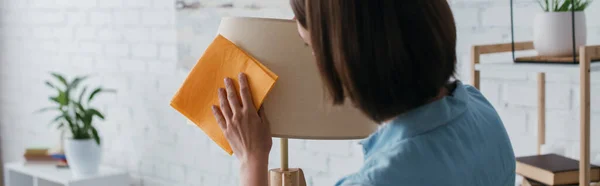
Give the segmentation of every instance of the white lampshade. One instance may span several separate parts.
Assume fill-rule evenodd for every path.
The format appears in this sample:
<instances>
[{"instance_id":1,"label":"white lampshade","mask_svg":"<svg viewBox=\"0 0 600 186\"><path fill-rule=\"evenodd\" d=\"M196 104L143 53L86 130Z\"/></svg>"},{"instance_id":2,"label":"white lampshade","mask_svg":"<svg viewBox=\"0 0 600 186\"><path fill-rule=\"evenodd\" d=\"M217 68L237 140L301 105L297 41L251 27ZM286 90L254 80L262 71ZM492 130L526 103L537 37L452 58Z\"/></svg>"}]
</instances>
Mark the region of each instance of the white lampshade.
<instances>
[{"instance_id":1,"label":"white lampshade","mask_svg":"<svg viewBox=\"0 0 600 186\"><path fill-rule=\"evenodd\" d=\"M272 137L278 137L302 139L358 139L367 137L377 129L378 125L369 119L349 102L342 106L333 106L327 94L310 47L306 46L298 34L296 22L292 20L257 18L228 17L223 19L217 32L257 59L268 68L280 77L264 102L263 107L270 122Z\"/></svg>"}]
</instances>

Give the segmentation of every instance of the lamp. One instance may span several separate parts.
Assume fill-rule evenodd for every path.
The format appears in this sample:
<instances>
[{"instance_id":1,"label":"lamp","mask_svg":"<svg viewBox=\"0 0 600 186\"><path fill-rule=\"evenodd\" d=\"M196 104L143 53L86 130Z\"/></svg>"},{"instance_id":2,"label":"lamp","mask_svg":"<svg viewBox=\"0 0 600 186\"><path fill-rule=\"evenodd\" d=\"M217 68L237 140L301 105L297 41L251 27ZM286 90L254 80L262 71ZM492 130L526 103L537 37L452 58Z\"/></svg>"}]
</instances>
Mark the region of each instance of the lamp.
<instances>
[{"instance_id":1,"label":"lamp","mask_svg":"<svg viewBox=\"0 0 600 186\"><path fill-rule=\"evenodd\" d=\"M296 21L290 20L259 18L227 17L222 19L217 33L223 36L254 57L272 71L280 77L263 103L263 107L270 123L272 136L281 138L281 168L270 170L270 186L301 186L306 184L301 169L288 167L288 138L322 140L344 140L365 138L377 129L377 125L350 104L333 107L326 96L323 84L311 48L305 45L297 31Z\"/></svg>"}]
</instances>

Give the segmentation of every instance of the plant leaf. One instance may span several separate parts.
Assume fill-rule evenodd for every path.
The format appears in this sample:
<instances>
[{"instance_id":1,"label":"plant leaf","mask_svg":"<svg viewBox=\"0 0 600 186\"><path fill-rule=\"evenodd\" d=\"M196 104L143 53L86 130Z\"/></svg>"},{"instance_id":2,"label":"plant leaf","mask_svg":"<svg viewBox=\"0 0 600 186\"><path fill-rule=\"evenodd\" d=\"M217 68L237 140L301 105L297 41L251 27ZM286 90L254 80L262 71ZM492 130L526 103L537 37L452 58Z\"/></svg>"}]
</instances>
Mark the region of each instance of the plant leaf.
<instances>
[{"instance_id":1,"label":"plant leaf","mask_svg":"<svg viewBox=\"0 0 600 186\"><path fill-rule=\"evenodd\" d=\"M60 100L59 102L58 97L49 97L49 100L54 101L52 102L60 103Z\"/></svg>"},{"instance_id":2,"label":"plant leaf","mask_svg":"<svg viewBox=\"0 0 600 186\"><path fill-rule=\"evenodd\" d=\"M66 79L61 75L57 73L54 72L50 74L55 77L57 79L66 87L68 87L68 84Z\"/></svg>"},{"instance_id":3,"label":"plant leaf","mask_svg":"<svg viewBox=\"0 0 600 186\"><path fill-rule=\"evenodd\" d=\"M80 83L88 77L85 76L83 77L77 77L68 85L66 90L65 93L67 98L70 99L70 95L72 90L75 90Z\"/></svg>"},{"instance_id":4,"label":"plant leaf","mask_svg":"<svg viewBox=\"0 0 600 186\"><path fill-rule=\"evenodd\" d=\"M58 96L54 97L52 97L49 99L59 104L59 107L63 107L68 105L68 99L65 93L64 92L60 92Z\"/></svg>"},{"instance_id":5,"label":"plant leaf","mask_svg":"<svg viewBox=\"0 0 600 186\"><path fill-rule=\"evenodd\" d=\"M87 139L91 139L91 137L88 131L82 128L80 128L75 131L74 132L74 137L72 138L76 139L80 139L84 140Z\"/></svg>"},{"instance_id":6,"label":"plant leaf","mask_svg":"<svg viewBox=\"0 0 600 186\"><path fill-rule=\"evenodd\" d=\"M60 115L56 117L48 124L53 124L59 121L64 118L64 115ZM57 129L59 129L63 127L64 126L64 122L60 122L57 127Z\"/></svg>"},{"instance_id":7,"label":"plant leaf","mask_svg":"<svg viewBox=\"0 0 600 186\"><path fill-rule=\"evenodd\" d=\"M88 103L92 101L92 100L95 96L95 95L99 93L103 90L102 87L99 87L97 88L93 91L92 92L89 97L88 99Z\"/></svg>"},{"instance_id":8,"label":"plant leaf","mask_svg":"<svg viewBox=\"0 0 600 186\"><path fill-rule=\"evenodd\" d=\"M93 137L97 144L100 145L100 138L97 131L94 127L89 128L91 129Z\"/></svg>"},{"instance_id":9,"label":"plant leaf","mask_svg":"<svg viewBox=\"0 0 600 186\"><path fill-rule=\"evenodd\" d=\"M65 117L63 116L65 115L60 115L56 117L52 120L52 123L56 122Z\"/></svg>"},{"instance_id":10,"label":"plant leaf","mask_svg":"<svg viewBox=\"0 0 600 186\"><path fill-rule=\"evenodd\" d=\"M46 107L35 111L34 113L40 113L45 112L51 110L58 110L61 108L59 107Z\"/></svg>"},{"instance_id":11,"label":"plant leaf","mask_svg":"<svg viewBox=\"0 0 600 186\"><path fill-rule=\"evenodd\" d=\"M82 101L83 97L86 92L88 87L86 86L85 86L80 94L79 98L78 99L78 103L82 103Z\"/></svg>"},{"instance_id":12,"label":"plant leaf","mask_svg":"<svg viewBox=\"0 0 600 186\"><path fill-rule=\"evenodd\" d=\"M87 111L82 111L84 115L82 116L83 128L86 129L90 127L91 127L92 120L93 118L93 114Z\"/></svg>"},{"instance_id":13,"label":"plant leaf","mask_svg":"<svg viewBox=\"0 0 600 186\"><path fill-rule=\"evenodd\" d=\"M584 11L591 2L591 0L587 0L583 2L576 8L576 11Z\"/></svg>"},{"instance_id":14,"label":"plant leaf","mask_svg":"<svg viewBox=\"0 0 600 186\"><path fill-rule=\"evenodd\" d=\"M65 92L59 90L58 96L50 97L49 96L49 100L54 101L52 102L58 103L62 108L62 106L66 106L68 102L67 95L66 96Z\"/></svg>"},{"instance_id":15,"label":"plant leaf","mask_svg":"<svg viewBox=\"0 0 600 186\"><path fill-rule=\"evenodd\" d=\"M542 0L537 0L538 3L541 9L542 8L545 12L546 10L542 2Z\"/></svg>"},{"instance_id":16,"label":"plant leaf","mask_svg":"<svg viewBox=\"0 0 600 186\"><path fill-rule=\"evenodd\" d=\"M79 113L77 113L75 114L77 119L79 120L83 120L84 116Z\"/></svg>"},{"instance_id":17,"label":"plant leaf","mask_svg":"<svg viewBox=\"0 0 600 186\"><path fill-rule=\"evenodd\" d=\"M104 117L98 110L94 109L88 109L88 113L92 116L95 115L97 116L103 120L104 120Z\"/></svg>"},{"instance_id":18,"label":"plant leaf","mask_svg":"<svg viewBox=\"0 0 600 186\"><path fill-rule=\"evenodd\" d=\"M50 82L49 81L45 81L45 83L48 87L56 89L58 88Z\"/></svg>"},{"instance_id":19,"label":"plant leaf","mask_svg":"<svg viewBox=\"0 0 600 186\"><path fill-rule=\"evenodd\" d=\"M77 87L83 80L87 79L87 76L82 76L84 77L76 77L70 84L68 88L68 90L73 90L77 88Z\"/></svg>"},{"instance_id":20,"label":"plant leaf","mask_svg":"<svg viewBox=\"0 0 600 186\"><path fill-rule=\"evenodd\" d=\"M62 91L58 94L60 95L56 98L58 98L59 104L61 104L61 106L65 106L68 105L70 99L69 98L67 92L62 92Z\"/></svg>"},{"instance_id":21,"label":"plant leaf","mask_svg":"<svg viewBox=\"0 0 600 186\"><path fill-rule=\"evenodd\" d=\"M80 110L78 111L85 112L86 110L83 106L83 105L77 102L73 102L71 103L75 104L76 108Z\"/></svg>"},{"instance_id":22,"label":"plant leaf","mask_svg":"<svg viewBox=\"0 0 600 186\"><path fill-rule=\"evenodd\" d=\"M95 89L90 95L88 99L88 103L90 103L97 94L105 92L106 93L114 93L117 91L113 89L104 89L101 87L99 87Z\"/></svg>"},{"instance_id":23,"label":"plant leaf","mask_svg":"<svg viewBox=\"0 0 600 186\"><path fill-rule=\"evenodd\" d=\"M572 0L565 0L562 5L558 8L558 11L564 12L569 11L569 6L570 8L573 2Z\"/></svg>"},{"instance_id":24,"label":"plant leaf","mask_svg":"<svg viewBox=\"0 0 600 186\"><path fill-rule=\"evenodd\" d=\"M74 134L75 134L75 130L79 127L75 125L73 121L70 117L68 112L64 110L60 110L62 111L62 115L67 122L73 133Z\"/></svg>"}]
</instances>

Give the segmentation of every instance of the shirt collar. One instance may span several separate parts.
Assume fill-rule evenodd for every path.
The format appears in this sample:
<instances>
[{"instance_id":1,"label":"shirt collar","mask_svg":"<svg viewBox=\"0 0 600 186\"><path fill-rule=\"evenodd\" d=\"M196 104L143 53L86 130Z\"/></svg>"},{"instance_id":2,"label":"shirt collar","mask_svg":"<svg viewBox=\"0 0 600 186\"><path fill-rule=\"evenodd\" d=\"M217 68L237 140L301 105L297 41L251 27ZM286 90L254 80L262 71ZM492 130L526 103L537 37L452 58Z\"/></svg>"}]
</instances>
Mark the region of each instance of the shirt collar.
<instances>
[{"instance_id":1,"label":"shirt collar","mask_svg":"<svg viewBox=\"0 0 600 186\"><path fill-rule=\"evenodd\" d=\"M400 140L413 137L431 130L448 123L453 119L463 113L466 109L466 105L469 100L467 87L457 80L456 87L452 93L452 94L434 102L422 106L412 110L397 117L391 121L383 124L375 133L360 142L363 146L366 154L371 149L377 146L379 141L383 139L384 141L395 140Z\"/></svg>"}]
</instances>

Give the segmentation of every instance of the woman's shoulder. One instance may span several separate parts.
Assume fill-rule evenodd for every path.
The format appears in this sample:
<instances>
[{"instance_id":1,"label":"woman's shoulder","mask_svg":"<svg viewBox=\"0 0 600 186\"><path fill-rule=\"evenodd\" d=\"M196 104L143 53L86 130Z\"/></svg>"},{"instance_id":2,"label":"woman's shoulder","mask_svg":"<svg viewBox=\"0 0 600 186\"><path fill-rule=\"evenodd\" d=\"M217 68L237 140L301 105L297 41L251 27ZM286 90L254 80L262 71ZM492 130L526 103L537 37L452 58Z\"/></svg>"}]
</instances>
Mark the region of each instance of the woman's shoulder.
<instances>
[{"instance_id":1,"label":"woman's shoulder","mask_svg":"<svg viewBox=\"0 0 600 186\"><path fill-rule=\"evenodd\" d=\"M407 115L397 118L393 122L389 123L374 135L364 141L365 153L365 160L364 165L360 171L344 179L339 183L363 183L363 185L395 185L402 183L409 185L492 185L509 182L514 178L514 156L510 142L501 121L493 109L479 91L473 87L459 83L452 96L446 99L429 105ZM488 167L503 167L492 170Z\"/></svg>"},{"instance_id":2,"label":"woman's shoulder","mask_svg":"<svg viewBox=\"0 0 600 186\"><path fill-rule=\"evenodd\" d=\"M397 185L401 183L408 185L492 185L509 182L511 178L514 178L514 157L509 149L504 149L506 154L490 148L483 148L478 145L472 146L467 143L473 143L473 141L456 141L456 139L446 138L432 138L418 136L413 138L405 139L395 142L391 142L386 145L376 149L366 158L363 167L356 173L343 179L338 183L361 183L358 185L372 185L376 186L387 185ZM503 167L507 169L500 169L488 170L489 167ZM480 153L474 153L476 148ZM445 140L455 140L453 141L442 142ZM495 153L500 153L493 156L490 156ZM495 157L491 159L485 157Z\"/></svg>"}]
</instances>

